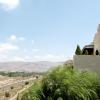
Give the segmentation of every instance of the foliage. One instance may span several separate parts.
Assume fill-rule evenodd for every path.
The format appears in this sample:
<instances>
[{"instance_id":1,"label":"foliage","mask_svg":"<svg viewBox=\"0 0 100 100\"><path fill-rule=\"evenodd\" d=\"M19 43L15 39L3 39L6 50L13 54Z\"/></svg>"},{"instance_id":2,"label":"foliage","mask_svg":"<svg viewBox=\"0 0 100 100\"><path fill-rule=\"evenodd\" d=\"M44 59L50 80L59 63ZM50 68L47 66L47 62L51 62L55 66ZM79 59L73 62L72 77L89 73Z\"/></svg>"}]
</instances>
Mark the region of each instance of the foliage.
<instances>
[{"instance_id":1,"label":"foliage","mask_svg":"<svg viewBox=\"0 0 100 100\"><path fill-rule=\"evenodd\" d=\"M25 85L28 85L30 83L27 81L26 80Z\"/></svg>"},{"instance_id":2,"label":"foliage","mask_svg":"<svg viewBox=\"0 0 100 100\"><path fill-rule=\"evenodd\" d=\"M99 51L97 49L96 51L96 55L99 55Z\"/></svg>"},{"instance_id":3,"label":"foliage","mask_svg":"<svg viewBox=\"0 0 100 100\"><path fill-rule=\"evenodd\" d=\"M38 89L39 91L41 87L41 83L40 85L41 81L37 81L39 82L35 82L33 86L28 90L30 91L26 91L22 97L21 100L41 100L37 97L39 96L37 93Z\"/></svg>"},{"instance_id":4,"label":"foliage","mask_svg":"<svg viewBox=\"0 0 100 100\"><path fill-rule=\"evenodd\" d=\"M14 87L12 86L9 88L14 89Z\"/></svg>"},{"instance_id":5,"label":"foliage","mask_svg":"<svg viewBox=\"0 0 100 100\"><path fill-rule=\"evenodd\" d=\"M75 52L76 55L81 55L82 53L82 52L79 45L78 44Z\"/></svg>"},{"instance_id":6,"label":"foliage","mask_svg":"<svg viewBox=\"0 0 100 100\"><path fill-rule=\"evenodd\" d=\"M31 76L42 75L43 73L30 72L6 72L0 71L0 75L11 77L19 77L17 76L26 77Z\"/></svg>"},{"instance_id":7,"label":"foliage","mask_svg":"<svg viewBox=\"0 0 100 100\"><path fill-rule=\"evenodd\" d=\"M71 68L73 67L62 65L64 66L60 66L52 71L48 72L48 74L43 77L42 81L39 82L34 84L29 91L22 96L22 100L95 100L100 99L100 82L99 78L96 74L89 72L85 71L81 71L81 72L74 69Z\"/></svg>"},{"instance_id":8,"label":"foliage","mask_svg":"<svg viewBox=\"0 0 100 100\"><path fill-rule=\"evenodd\" d=\"M10 97L10 93L9 92L5 92L5 97Z\"/></svg>"}]
</instances>

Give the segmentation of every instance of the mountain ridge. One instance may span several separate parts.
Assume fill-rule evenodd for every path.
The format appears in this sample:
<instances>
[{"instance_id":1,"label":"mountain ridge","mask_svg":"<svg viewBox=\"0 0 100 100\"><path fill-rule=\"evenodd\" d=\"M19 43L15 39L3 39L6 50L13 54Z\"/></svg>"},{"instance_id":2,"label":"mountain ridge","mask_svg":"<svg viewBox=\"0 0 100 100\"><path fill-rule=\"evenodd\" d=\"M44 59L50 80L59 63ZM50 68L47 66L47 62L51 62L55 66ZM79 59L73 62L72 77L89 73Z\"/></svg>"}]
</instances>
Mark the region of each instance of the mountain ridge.
<instances>
[{"instance_id":1,"label":"mountain ridge","mask_svg":"<svg viewBox=\"0 0 100 100\"><path fill-rule=\"evenodd\" d=\"M63 64L63 62L55 62L45 61L31 62L25 62L17 61L15 62L0 62L0 71L14 72L16 71L23 72L44 72L50 69L51 68L52 68L58 65Z\"/></svg>"}]
</instances>

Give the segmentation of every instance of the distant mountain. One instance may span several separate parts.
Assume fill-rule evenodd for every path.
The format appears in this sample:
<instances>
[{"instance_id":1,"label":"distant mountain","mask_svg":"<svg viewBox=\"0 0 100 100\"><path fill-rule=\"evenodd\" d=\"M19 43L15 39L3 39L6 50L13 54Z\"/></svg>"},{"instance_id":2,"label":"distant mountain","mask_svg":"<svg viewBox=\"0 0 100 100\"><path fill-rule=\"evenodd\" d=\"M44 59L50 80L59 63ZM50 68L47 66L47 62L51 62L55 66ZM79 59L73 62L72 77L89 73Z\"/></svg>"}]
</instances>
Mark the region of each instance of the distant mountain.
<instances>
[{"instance_id":1,"label":"distant mountain","mask_svg":"<svg viewBox=\"0 0 100 100\"><path fill-rule=\"evenodd\" d=\"M50 69L50 68L54 68L53 67L64 63L62 62L53 62L45 61L41 61L39 62L0 62L0 71L4 71L13 72L17 71L24 72L22 71L29 72L44 72Z\"/></svg>"}]
</instances>

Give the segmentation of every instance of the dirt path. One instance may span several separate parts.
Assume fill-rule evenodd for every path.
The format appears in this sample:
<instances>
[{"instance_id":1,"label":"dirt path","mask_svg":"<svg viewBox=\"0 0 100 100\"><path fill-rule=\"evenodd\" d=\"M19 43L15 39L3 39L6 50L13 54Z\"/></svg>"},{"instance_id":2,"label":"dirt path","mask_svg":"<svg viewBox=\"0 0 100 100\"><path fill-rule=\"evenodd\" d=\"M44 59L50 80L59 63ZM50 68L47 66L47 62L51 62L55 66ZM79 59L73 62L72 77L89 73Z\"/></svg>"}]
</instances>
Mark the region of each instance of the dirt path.
<instances>
[{"instance_id":1,"label":"dirt path","mask_svg":"<svg viewBox=\"0 0 100 100\"><path fill-rule=\"evenodd\" d=\"M25 87L21 90L17 92L17 94L13 97L8 100L16 100L19 95L20 94L24 91L31 87L33 84L32 84L30 85L29 85ZM35 81L35 78L34 79Z\"/></svg>"}]
</instances>

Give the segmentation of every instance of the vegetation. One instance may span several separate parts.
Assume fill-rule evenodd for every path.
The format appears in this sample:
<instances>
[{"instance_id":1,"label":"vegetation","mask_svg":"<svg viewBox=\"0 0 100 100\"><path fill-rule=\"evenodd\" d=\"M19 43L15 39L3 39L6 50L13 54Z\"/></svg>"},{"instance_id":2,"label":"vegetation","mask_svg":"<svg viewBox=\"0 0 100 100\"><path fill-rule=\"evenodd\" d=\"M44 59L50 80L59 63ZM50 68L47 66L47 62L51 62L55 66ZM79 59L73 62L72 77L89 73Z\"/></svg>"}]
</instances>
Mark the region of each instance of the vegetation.
<instances>
[{"instance_id":1,"label":"vegetation","mask_svg":"<svg viewBox=\"0 0 100 100\"><path fill-rule=\"evenodd\" d=\"M13 85L12 87L11 85L11 90L14 89Z\"/></svg>"},{"instance_id":2,"label":"vegetation","mask_svg":"<svg viewBox=\"0 0 100 100\"><path fill-rule=\"evenodd\" d=\"M17 76L26 77L31 76L42 75L44 73L40 73L30 72L5 72L1 71L0 74L1 75L11 77L19 77Z\"/></svg>"},{"instance_id":3,"label":"vegetation","mask_svg":"<svg viewBox=\"0 0 100 100\"><path fill-rule=\"evenodd\" d=\"M6 98L10 97L10 93L9 92L5 92L5 97L8 97Z\"/></svg>"},{"instance_id":4,"label":"vegetation","mask_svg":"<svg viewBox=\"0 0 100 100\"><path fill-rule=\"evenodd\" d=\"M79 45L78 44L75 52L76 55L81 55L82 53L82 52Z\"/></svg>"},{"instance_id":5,"label":"vegetation","mask_svg":"<svg viewBox=\"0 0 100 100\"><path fill-rule=\"evenodd\" d=\"M28 85L30 83L27 81L26 80L25 85Z\"/></svg>"},{"instance_id":6,"label":"vegetation","mask_svg":"<svg viewBox=\"0 0 100 100\"><path fill-rule=\"evenodd\" d=\"M37 82L28 90L29 91L23 94L25 95L23 95L21 100L99 100L100 98L100 80L99 76L96 75L96 74L89 72L85 71L81 71L81 72L74 69L71 68L73 67L69 67L67 66L63 65L49 72L45 75L44 75L43 79L38 82Z\"/></svg>"},{"instance_id":7,"label":"vegetation","mask_svg":"<svg viewBox=\"0 0 100 100\"><path fill-rule=\"evenodd\" d=\"M96 51L96 55L99 55L99 51L97 49Z\"/></svg>"}]
</instances>

